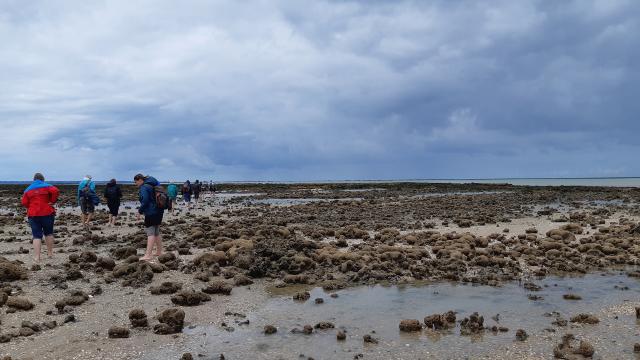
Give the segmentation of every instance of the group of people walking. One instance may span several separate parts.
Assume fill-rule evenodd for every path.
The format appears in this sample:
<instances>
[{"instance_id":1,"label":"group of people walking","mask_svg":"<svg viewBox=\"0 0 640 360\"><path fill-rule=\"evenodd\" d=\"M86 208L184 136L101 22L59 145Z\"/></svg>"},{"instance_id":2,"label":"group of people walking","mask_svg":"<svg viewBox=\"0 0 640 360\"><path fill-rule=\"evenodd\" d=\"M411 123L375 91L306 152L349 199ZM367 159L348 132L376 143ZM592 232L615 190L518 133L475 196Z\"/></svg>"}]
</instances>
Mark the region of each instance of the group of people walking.
<instances>
[{"instance_id":1,"label":"group of people walking","mask_svg":"<svg viewBox=\"0 0 640 360\"><path fill-rule=\"evenodd\" d=\"M148 262L155 256L161 255L163 250L160 228L165 210L173 211L177 204L178 188L173 182L168 185L166 191L154 177L137 174L134 178L134 183L138 188L140 204L137 217L139 221L144 214L144 226L147 237L147 246L144 256L139 259ZM53 255L55 210L54 205L59 199L59 190L54 186L45 182L44 174L36 173L33 178L33 182L25 189L21 201L23 206L27 208L28 222L31 228L35 255L34 260L39 263L41 259L41 245L44 238L49 258ZM81 212L82 225L88 226L100 200L96 193L96 186L91 176L87 174L79 184L76 193L76 200ZM106 201L109 212L109 224L114 227L118 215L122 197L122 190L115 179L111 179L106 185L103 195ZM198 179L192 185L188 179L181 187L180 191L188 208L190 207L192 195L197 204L202 191L214 191L211 183L204 186Z\"/></svg>"}]
</instances>

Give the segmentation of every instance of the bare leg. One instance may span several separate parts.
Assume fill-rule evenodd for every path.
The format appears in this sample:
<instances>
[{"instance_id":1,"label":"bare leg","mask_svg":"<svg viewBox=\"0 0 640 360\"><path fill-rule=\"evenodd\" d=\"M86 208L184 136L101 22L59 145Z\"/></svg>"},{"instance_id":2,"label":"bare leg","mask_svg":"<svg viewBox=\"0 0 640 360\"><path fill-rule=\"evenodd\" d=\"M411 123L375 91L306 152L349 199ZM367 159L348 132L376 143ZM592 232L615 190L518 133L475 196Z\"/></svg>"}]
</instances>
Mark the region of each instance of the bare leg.
<instances>
[{"instance_id":1,"label":"bare leg","mask_svg":"<svg viewBox=\"0 0 640 360\"><path fill-rule=\"evenodd\" d=\"M54 237L53 235L49 235L45 237L45 241L47 249L48 256L49 258L53 257L53 249Z\"/></svg>"},{"instance_id":2,"label":"bare leg","mask_svg":"<svg viewBox=\"0 0 640 360\"><path fill-rule=\"evenodd\" d=\"M92 214L93 213L89 213L88 215L87 213L87 218L86 222L87 226L91 220Z\"/></svg>"},{"instance_id":3,"label":"bare leg","mask_svg":"<svg viewBox=\"0 0 640 360\"><path fill-rule=\"evenodd\" d=\"M152 254L153 248L155 241L156 236L148 236L147 239L147 247L145 253L145 255L139 260L143 261L148 261L152 259Z\"/></svg>"},{"instance_id":4,"label":"bare leg","mask_svg":"<svg viewBox=\"0 0 640 360\"><path fill-rule=\"evenodd\" d=\"M36 262L40 262L41 244L41 239L33 239L34 251L34 259Z\"/></svg>"},{"instance_id":5,"label":"bare leg","mask_svg":"<svg viewBox=\"0 0 640 360\"><path fill-rule=\"evenodd\" d=\"M161 237L161 235L157 235L158 236L155 236L156 254L154 255L158 256L162 255L163 247Z\"/></svg>"}]
</instances>

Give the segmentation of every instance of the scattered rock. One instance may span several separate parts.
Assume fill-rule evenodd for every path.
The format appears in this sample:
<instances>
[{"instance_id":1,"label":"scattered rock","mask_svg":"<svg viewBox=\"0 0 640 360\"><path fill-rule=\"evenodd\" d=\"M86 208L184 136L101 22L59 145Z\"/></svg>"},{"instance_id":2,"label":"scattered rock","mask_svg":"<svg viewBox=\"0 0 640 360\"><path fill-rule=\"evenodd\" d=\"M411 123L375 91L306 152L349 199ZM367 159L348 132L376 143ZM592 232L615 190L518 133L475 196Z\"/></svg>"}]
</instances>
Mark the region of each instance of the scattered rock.
<instances>
[{"instance_id":1,"label":"scattered rock","mask_svg":"<svg viewBox=\"0 0 640 360\"><path fill-rule=\"evenodd\" d=\"M399 325L399 330L405 332L414 332L419 331L423 328L422 327L419 321L420 320L413 319L406 319L401 321Z\"/></svg>"},{"instance_id":2,"label":"scattered rock","mask_svg":"<svg viewBox=\"0 0 640 360\"><path fill-rule=\"evenodd\" d=\"M192 290L182 290L170 298L173 304L184 306L195 306L199 305L203 302L206 302L211 300L210 296L202 292L196 292Z\"/></svg>"},{"instance_id":3,"label":"scattered rock","mask_svg":"<svg viewBox=\"0 0 640 360\"><path fill-rule=\"evenodd\" d=\"M378 344L378 340L369 334L365 334L363 337L363 342L365 343Z\"/></svg>"},{"instance_id":4,"label":"scattered rock","mask_svg":"<svg viewBox=\"0 0 640 360\"><path fill-rule=\"evenodd\" d=\"M148 321L147 316L143 309L134 309L129 312L129 319L131 323L132 327L136 328L137 327L147 327L148 325Z\"/></svg>"},{"instance_id":5,"label":"scattered rock","mask_svg":"<svg viewBox=\"0 0 640 360\"><path fill-rule=\"evenodd\" d=\"M222 280L213 280L209 285L202 289L202 293L203 292L207 294L217 294L230 295L232 291L233 287L229 284Z\"/></svg>"},{"instance_id":6,"label":"scattered rock","mask_svg":"<svg viewBox=\"0 0 640 360\"><path fill-rule=\"evenodd\" d=\"M599 323L599 319L596 316L589 314L582 313L577 315L570 318L570 321L573 323L592 324L596 324Z\"/></svg>"},{"instance_id":7,"label":"scattered rock","mask_svg":"<svg viewBox=\"0 0 640 360\"><path fill-rule=\"evenodd\" d=\"M528 337L528 335L525 330L521 329L518 329L516 332L516 340L521 341L525 341Z\"/></svg>"},{"instance_id":8,"label":"scattered rock","mask_svg":"<svg viewBox=\"0 0 640 360\"><path fill-rule=\"evenodd\" d=\"M182 283L180 283L168 281L169 282L163 282L162 284L158 286L154 286L150 287L150 290L151 294L155 295L168 294L173 294L182 289Z\"/></svg>"},{"instance_id":9,"label":"scattered rock","mask_svg":"<svg viewBox=\"0 0 640 360\"><path fill-rule=\"evenodd\" d=\"M271 325L265 325L263 330L265 334L270 335L268 334L273 334L277 332L277 328L275 326Z\"/></svg>"},{"instance_id":10,"label":"scattered rock","mask_svg":"<svg viewBox=\"0 0 640 360\"><path fill-rule=\"evenodd\" d=\"M570 293L571 294L564 294L563 297L566 300L579 300L583 299L579 295Z\"/></svg>"},{"instance_id":11,"label":"scattered rock","mask_svg":"<svg viewBox=\"0 0 640 360\"><path fill-rule=\"evenodd\" d=\"M184 325L184 321L185 315L184 311L178 308L172 308L164 310L158 317L158 321L161 323L154 326L154 332L158 334L169 334L178 333L182 331Z\"/></svg>"},{"instance_id":12,"label":"scattered rock","mask_svg":"<svg viewBox=\"0 0 640 360\"><path fill-rule=\"evenodd\" d=\"M114 326L108 329L108 337L111 338L128 338L130 334L129 329L128 329L124 327Z\"/></svg>"},{"instance_id":13,"label":"scattered rock","mask_svg":"<svg viewBox=\"0 0 640 360\"><path fill-rule=\"evenodd\" d=\"M26 298L22 297L12 296L8 298L5 304L5 305L11 308L18 310L26 311L30 310L34 308L34 304Z\"/></svg>"}]
</instances>

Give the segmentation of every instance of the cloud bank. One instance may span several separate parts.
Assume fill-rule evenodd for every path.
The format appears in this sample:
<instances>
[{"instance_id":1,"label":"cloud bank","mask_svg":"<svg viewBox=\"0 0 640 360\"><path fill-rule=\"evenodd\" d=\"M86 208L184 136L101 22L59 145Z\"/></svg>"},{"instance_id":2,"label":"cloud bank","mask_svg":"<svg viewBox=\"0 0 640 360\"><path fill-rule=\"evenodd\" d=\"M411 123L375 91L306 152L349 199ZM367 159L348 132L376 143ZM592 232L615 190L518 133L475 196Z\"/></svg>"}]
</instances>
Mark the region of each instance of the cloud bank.
<instances>
[{"instance_id":1,"label":"cloud bank","mask_svg":"<svg viewBox=\"0 0 640 360\"><path fill-rule=\"evenodd\" d=\"M502 0L485 3L473 1L257 1L227 2L195 1L139 1L3 1L0 8L0 121L4 133L0 145L0 180L28 179L38 170L51 179L76 179L88 172L100 180L115 177L128 180L139 171L164 179L285 180L622 176L640 175L640 165L635 159L640 149L640 103L636 98L640 88L640 1L572 1Z\"/></svg>"}]
</instances>

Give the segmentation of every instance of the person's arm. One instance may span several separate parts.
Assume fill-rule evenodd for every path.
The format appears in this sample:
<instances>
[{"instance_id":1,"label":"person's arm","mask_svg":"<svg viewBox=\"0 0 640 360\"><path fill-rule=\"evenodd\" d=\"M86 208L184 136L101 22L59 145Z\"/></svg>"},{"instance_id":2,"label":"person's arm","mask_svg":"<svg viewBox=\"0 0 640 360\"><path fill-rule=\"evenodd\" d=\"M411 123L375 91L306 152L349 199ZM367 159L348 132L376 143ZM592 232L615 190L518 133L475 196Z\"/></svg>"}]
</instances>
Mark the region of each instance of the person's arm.
<instances>
[{"instance_id":1,"label":"person's arm","mask_svg":"<svg viewBox=\"0 0 640 360\"><path fill-rule=\"evenodd\" d=\"M29 207L30 201L29 196L26 194L28 193L24 193L21 200L22 205L27 208Z\"/></svg>"},{"instance_id":2,"label":"person's arm","mask_svg":"<svg viewBox=\"0 0 640 360\"><path fill-rule=\"evenodd\" d=\"M150 200L151 195L147 189L148 185L142 185L140 189L140 203L141 203L139 208L138 211L139 214L143 214L146 209L150 206L150 204L151 198Z\"/></svg>"},{"instance_id":3,"label":"person's arm","mask_svg":"<svg viewBox=\"0 0 640 360\"><path fill-rule=\"evenodd\" d=\"M103 194L103 196L107 201L109 200L108 197L108 187L105 187Z\"/></svg>"},{"instance_id":4,"label":"person's arm","mask_svg":"<svg viewBox=\"0 0 640 360\"><path fill-rule=\"evenodd\" d=\"M59 189L53 186L49 188L50 196L50 200L51 204L55 204L58 200L59 196Z\"/></svg>"},{"instance_id":5,"label":"person's arm","mask_svg":"<svg viewBox=\"0 0 640 360\"><path fill-rule=\"evenodd\" d=\"M118 199L121 199L122 197L121 187L119 186L117 186L117 195Z\"/></svg>"},{"instance_id":6,"label":"person's arm","mask_svg":"<svg viewBox=\"0 0 640 360\"><path fill-rule=\"evenodd\" d=\"M89 183L90 190L94 192L95 192L95 182L91 181Z\"/></svg>"}]
</instances>

